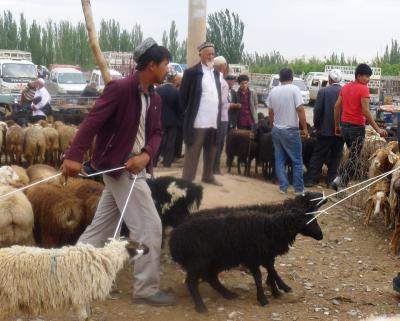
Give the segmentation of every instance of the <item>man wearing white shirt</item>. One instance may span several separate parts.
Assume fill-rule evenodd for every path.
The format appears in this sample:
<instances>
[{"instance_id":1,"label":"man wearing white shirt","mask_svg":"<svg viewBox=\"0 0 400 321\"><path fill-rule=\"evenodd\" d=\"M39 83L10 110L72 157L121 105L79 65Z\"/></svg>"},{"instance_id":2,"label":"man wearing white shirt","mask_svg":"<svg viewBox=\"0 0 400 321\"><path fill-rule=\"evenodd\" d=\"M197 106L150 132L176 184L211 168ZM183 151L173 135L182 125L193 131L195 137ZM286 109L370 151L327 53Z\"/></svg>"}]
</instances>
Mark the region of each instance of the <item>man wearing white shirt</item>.
<instances>
[{"instance_id":1,"label":"man wearing white shirt","mask_svg":"<svg viewBox=\"0 0 400 321\"><path fill-rule=\"evenodd\" d=\"M220 72L213 67L213 61L215 54L214 45L206 42L198 47L200 59L199 63L185 71L183 77L180 89L180 97L182 106L185 110L185 115L183 128L185 147L185 155L183 173L183 180L194 181L201 151L203 150L203 167L202 180L203 182L220 186L222 185L215 180L213 173L213 166L217 150L217 131L221 125L221 89Z\"/></svg>"},{"instance_id":2,"label":"man wearing white shirt","mask_svg":"<svg viewBox=\"0 0 400 321\"><path fill-rule=\"evenodd\" d=\"M39 78L36 83L37 88L33 101L31 105L32 111L32 122L35 123L39 121L40 120L45 120L46 118L46 114L43 110L50 108L50 105L51 97L47 90L44 86L45 82L42 78Z\"/></svg>"}]
</instances>

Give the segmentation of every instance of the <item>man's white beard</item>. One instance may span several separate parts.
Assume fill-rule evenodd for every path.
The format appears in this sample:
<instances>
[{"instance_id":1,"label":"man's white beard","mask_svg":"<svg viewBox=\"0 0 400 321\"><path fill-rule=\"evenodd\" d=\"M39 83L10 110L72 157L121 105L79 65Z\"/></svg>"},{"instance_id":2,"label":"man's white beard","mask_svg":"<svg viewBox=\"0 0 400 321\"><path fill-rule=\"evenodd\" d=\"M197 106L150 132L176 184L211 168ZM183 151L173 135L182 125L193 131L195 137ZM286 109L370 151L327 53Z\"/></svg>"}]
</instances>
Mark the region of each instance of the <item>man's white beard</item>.
<instances>
[{"instance_id":1,"label":"man's white beard","mask_svg":"<svg viewBox=\"0 0 400 321\"><path fill-rule=\"evenodd\" d=\"M212 61L207 61L206 64L209 68L213 68L214 66L214 62Z\"/></svg>"}]
</instances>

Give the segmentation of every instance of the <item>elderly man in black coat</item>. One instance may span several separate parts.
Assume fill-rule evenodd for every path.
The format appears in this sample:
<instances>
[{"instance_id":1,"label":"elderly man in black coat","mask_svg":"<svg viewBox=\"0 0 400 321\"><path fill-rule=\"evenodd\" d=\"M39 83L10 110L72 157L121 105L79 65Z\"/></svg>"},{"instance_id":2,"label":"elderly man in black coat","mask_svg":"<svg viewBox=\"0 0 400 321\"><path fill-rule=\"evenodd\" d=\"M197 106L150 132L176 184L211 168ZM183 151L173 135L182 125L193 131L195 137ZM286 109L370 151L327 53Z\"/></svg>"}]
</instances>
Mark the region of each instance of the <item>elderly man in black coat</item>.
<instances>
[{"instance_id":1,"label":"elderly man in black coat","mask_svg":"<svg viewBox=\"0 0 400 321\"><path fill-rule=\"evenodd\" d=\"M220 186L222 185L215 180L213 173L213 166L217 150L217 131L221 125L221 74L213 66L213 61L215 54L214 45L210 43L204 43L198 47L199 50L200 62L185 71L180 88L180 93L181 103L185 111L184 123L183 126L185 149L184 165L182 178L189 181L194 181L201 151L203 149L203 167L202 180L203 182Z\"/></svg>"},{"instance_id":2,"label":"elderly man in black coat","mask_svg":"<svg viewBox=\"0 0 400 321\"><path fill-rule=\"evenodd\" d=\"M167 82L156 89L162 100L162 111L161 120L163 131L163 136L160 149L154 160L154 165L156 167L160 154L163 158L162 162L164 167L170 167L174 159L175 145L179 126L182 126L183 111L180 104L179 96L179 92L176 86L175 82L180 81L180 77L174 70L170 70L167 75Z\"/></svg>"},{"instance_id":3,"label":"elderly man in black coat","mask_svg":"<svg viewBox=\"0 0 400 321\"><path fill-rule=\"evenodd\" d=\"M314 108L314 125L317 131L317 139L310 162L309 168L305 180L305 187L311 187L319 183L319 178L323 164L326 160L328 165L327 186L331 185L335 177L341 159L344 142L342 137L335 136L335 131L334 108L342 87L339 83L342 79L340 70L331 70L329 73L329 86L319 90Z\"/></svg>"}]
</instances>

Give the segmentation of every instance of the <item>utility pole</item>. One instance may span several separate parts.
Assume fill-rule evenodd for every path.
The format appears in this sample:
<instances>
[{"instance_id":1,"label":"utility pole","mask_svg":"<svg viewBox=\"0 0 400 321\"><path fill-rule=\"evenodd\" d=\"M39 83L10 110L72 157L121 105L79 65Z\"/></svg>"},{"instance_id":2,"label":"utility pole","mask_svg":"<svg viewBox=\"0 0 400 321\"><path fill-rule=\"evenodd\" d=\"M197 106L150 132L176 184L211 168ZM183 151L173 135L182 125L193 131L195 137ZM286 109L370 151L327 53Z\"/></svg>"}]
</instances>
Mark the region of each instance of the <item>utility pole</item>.
<instances>
[{"instance_id":1,"label":"utility pole","mask_svg":"<svg viewBox=\"0 0 400 321\"><path fill-rule=\"evenodd\" d=\"M206 12L207 0L189 0L188 26L187 49L187 63L189 67L193 66L199 60L197 47L206 40Z\"/></svg>"}]
</instances>

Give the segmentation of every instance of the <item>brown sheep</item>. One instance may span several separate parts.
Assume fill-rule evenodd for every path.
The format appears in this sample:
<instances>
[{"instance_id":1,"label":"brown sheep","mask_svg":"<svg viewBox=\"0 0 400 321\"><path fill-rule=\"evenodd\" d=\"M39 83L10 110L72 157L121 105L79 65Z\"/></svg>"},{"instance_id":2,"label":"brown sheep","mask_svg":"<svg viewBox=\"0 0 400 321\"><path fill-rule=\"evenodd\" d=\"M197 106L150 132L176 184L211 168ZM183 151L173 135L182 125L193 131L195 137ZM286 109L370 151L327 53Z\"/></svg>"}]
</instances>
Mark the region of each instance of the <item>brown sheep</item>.
<instances>
[{"instance_id":1,"label":"brown sheep","mask_svg":"<svg viewBox=\"0 0 400 321\"><path fill-rule=\"evenodd\" d=\"M82 200L72 194L66 196L65 190L61 187L50 184L40 184L27 190L27 196L32 205L35 219L34 235L39 246L47 248L60 247L69 244L75 244L80 235L83 231L84 227L82 224L83 220L83 204Z\"/></svg>"},{"instance_id":2,"label":"brown sheep","mask_svg":"<svg viewBox=\"0 0 400 321\"><path fill-rule=\"evenodd\" d=\"M390 170L400 157L392 152L392 150L394 147L393 141L386 146L376 151L370 158L371 161L368 174L370 178L374 177Z\"/></svg>"},{"instance_id":3,"label":"brown sheep","mask_svg":"<svg viewBox=\"0 0 400 321\"><path fill-rule=\"evenodd\" d=\"M46 163L55 165L59 160L58 158L59 154L60 147L59 140L59 136L58 131L54 128L48 127L43 128L43 130L45 136L46 144L46 150L45 155Z\"/></svg>"},{"instance_id":4,"label":"brown sheep","mask_svg":"<svg viewBox=\"0 0 400 321\"><path fill-rule=\"evenodd\" d=\"M15 164L21 164L24 140L24 130L18 125L16 124L11 126L7 129L6 136L6 145L5 149L6 153L6 162L10 161L10 163Z\"/></svg>"},{"instance_id":5,"label":"brown sheep","mask_svg":"<svg viewBox=\"0 0 400 321\"><path fill-rule=\"evenodd\" d=\"M46 139L41 126L36 124L28 128L25 133L24 142L24 151L23 153L25 158L29 165L31 165L35 162L42 163L45 159L46 143Z\"/></svg>"},{"instance_id":6,"label":"brown sheep","mask_svg":"<svg viewBox=\"0 0 400 321\"><path fill-rule=\"evenodd\" d=\"M22 187L28 185L30 181L28 176L27 173L26 169L17 165L11 165L11 167L15 172L18 175L19 179L13 186L16 187Z\"/></svg>"},{"instance_id":7,"label":"brown sheep","mask_svg":"<svg viewBox=\"0 0 400 321\"><path fill-rule=\"evenodd\" d=\"M0 163L1 161L2 155L5 154L5 148L6 134L8 127L6 123L1 121L0 122Z\"/></svg>"},{"instance_id":8,"label":"brown sheep","mask_svg":"<svg viewBox=\"0 0 400 321\"><path fill-rule=\"evenodd\" d=\"M370 196L366 203L366 213L365 217L364 224L368 225L372 214L377 215L382 212L386 226L389 226L391 222L390 217L390 207L388 195L390 190L390 180L386 177L376 183L372 186L370 192Z\"/></svg>"},{"instance_id":9,"label":"brown sheep","mask_svg":"<svg viewBox=\"0 0 400 321\"><path fill-rule=\"evenodd\" d=\"M73 126L56 124L55 125L59 135L60 159L61 158L63 153L69 148L76 134L77 130L77 128Z\"/></svg>"},{"instance_id":10,"label":"brown sheep","mask_svg":"<svg viewBox=\"0 0 400 321\"><path fill-rule=\"evenodd\" d=\"M93 180L77 178L73 179L68 179L67 184L65 187L67 191L76 196L82 200L84 204L85 220L86 226L90 224L93 218L97 208L98 203L104 188L102 184Z\"/></svg>"},{"instance_id":11,"label":"brown sheep","mask_svg":"<svg viewBox=\"0 0 400 321\"><path fill-rule=\"evenodd\" d=\"M34 217L31 205L26 196L21 192L17 192L9 196L4 197L0 199L0 247L8 247L12 245L35 245L33 237L33 231ZM0 194L2 195L15 190L12 186L0 185Z\"/></svg>"},{"instance_id":12,"label":"brown sheep","mask_svg":"<svg viewBox=\"0 0 400 321\"><path fill-rule=\"evenodd\" d=\"M27 168L27 173L31 183L41 180L54 175L58 173L56 169L48 165L42 164L36 164ZM60 185L60 177L57 177L49 181L47 181L47 183L51 183L55 185Z\"/></svg>"}]
</instances>

